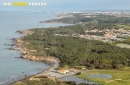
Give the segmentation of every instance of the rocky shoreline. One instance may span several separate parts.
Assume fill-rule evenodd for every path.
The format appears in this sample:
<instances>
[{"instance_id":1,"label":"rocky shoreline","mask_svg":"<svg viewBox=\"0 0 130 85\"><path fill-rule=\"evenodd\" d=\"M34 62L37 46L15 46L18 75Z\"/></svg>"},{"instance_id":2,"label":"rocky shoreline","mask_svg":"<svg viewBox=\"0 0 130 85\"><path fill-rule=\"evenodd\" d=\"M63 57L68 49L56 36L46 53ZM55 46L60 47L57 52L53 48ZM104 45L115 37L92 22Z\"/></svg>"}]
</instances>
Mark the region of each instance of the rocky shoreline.
<instances>
[{"instance_id":1,"label":"rocky shoreline","mask_svg":"<svg viewBox=\"0 0 130 85\"><path fill-rule=\"evenodd\" d=\"M53 59L58 61L56 62L60 62L60 60L58 58L50 56L47 57L35 56L30 55L27 49L27 48L22 45L24 41L23 42L21 38L16 38L15 40L17 48L14 49L16 50L20 50L21 52L21 56L22 54L21 58L30 60L31 61L43 61L47 62L45 61L53 63L52 60ZM36 50L32 50L30 51L34 51Z\"/></svg>"},{"instance_id":2,"label":"rocky shoreline","mask_svg":"<svg viewBox=\"0 0 130 85\"><path fill-rule=\"evenodd\" d=\"M51 70L56 68L59 67L60 61L58 58L50 56L45 57L43 56L33 56L30 54L29 53L28 49L27 48L23 46L23 42L25 41L22 41L22 37L18 37L20 38L15 38L11 39L13 40L13 43L14 41L17 48L12 49L14 50L18 50L21 51L21 57L19 58L26 59L27 59L31 61L37 61L44 62L50 65L50 67L44 70L36 75L35 76L41 76L39 75L44 74L45 74L45 73L50 71L51 68ZM31 34L31 32L26 30L26 34L25 31L16 31L20 34L23 34L25 36L29 34ZM31 76L23 78L25 79L19 80L22 81L23 81L28 78L30 78L34 77L34 76L34 75ZM20 82L18 81L14 82L11 84L18 82ZM36 50L32 50L30 51L34 51Z\"/></svg>"},{"instance_id":3,"label":"rocky shoreline","mask_svg":"<svg viewBox=\"0 0 130 85\"><path fill-rule=\"evenodd\" d=\"M46 61L54 63L51 61L53 59L58 61L56 62L60 62L60 60L58 58L50 56L45 57L43 56L33 56L30 54L29 53L28 49L27 48L23 46L23 42L25 41L22 41L22 37L18 38L13 39L15 43L15 45L18 47L14 49L16 50L20 50L21 52L21 56L22 54L21 58L25 59L29 59L31 61ZM32 34L32 32L28 30L24 30L20 31L17 31L18 33L24 35L24 36ZM31 50L31 52L38 52L35 50ZM27 41L26 43L28 43Z\"/></svg>"}]
</instances>

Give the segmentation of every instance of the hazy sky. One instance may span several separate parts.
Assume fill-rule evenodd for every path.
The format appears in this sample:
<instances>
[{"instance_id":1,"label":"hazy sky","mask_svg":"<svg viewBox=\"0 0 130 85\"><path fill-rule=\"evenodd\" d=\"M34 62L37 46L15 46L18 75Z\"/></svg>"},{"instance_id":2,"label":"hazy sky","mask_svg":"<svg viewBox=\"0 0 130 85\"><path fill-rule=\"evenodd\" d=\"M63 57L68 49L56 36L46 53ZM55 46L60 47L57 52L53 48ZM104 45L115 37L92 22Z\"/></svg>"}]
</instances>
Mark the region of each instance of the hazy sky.
<instances>
[{"instance_id":1,"label":"hazy sky","mask_svg":"<svg viewBox=\"0 0 130 85\"><path fill-rule=\"evenodd\" d=\"M82 9L86 10L84 9L89 10L89 9L92 10L100 10L98 9L105 10L113 10L111 9L116 10L129 10L130 8L130 0L0 0L0 5L1 7L3 3L6 2L13 2L20 1L25 2L23 1L28 2L45 2L49 5L47 7L51 9L56 8L67 9L71 8L76 9Z\"/></svg>"}]
</instances>

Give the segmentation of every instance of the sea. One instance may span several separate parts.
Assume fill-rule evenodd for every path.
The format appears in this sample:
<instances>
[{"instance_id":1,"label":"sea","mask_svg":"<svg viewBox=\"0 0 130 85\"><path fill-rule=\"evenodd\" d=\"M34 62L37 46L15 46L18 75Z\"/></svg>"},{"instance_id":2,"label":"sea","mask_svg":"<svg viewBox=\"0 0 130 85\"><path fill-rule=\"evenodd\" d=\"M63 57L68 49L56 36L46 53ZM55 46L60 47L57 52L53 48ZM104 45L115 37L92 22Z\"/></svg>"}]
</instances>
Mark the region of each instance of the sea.
<instances>
[{"instance_id":1,"label":"sea","mask_svg":"<svg viewBox=\"0 0 130 85\"><path fill-rule=\"evenodd\" d=\"M39 23L40 21L52 19L56 17L56 15L60 12L52 12L48 11L42 12L39 13L33 10L0 10L0 85L7 85L11 83L25 78L26 77L33 75L35 75L40 72L41 72L46 69L50 66L43 62L30 61L26 59L17 58L21 56L21 52L19 51L14 50L10 50L8 49L12 47L9 45L13 44L12 40L13 38L17 38L23 35L16 33L16 31L21 30L33 28L43 28L48 27L65 26L70 24L56 23Z\"/></svg>"}]
</instances>

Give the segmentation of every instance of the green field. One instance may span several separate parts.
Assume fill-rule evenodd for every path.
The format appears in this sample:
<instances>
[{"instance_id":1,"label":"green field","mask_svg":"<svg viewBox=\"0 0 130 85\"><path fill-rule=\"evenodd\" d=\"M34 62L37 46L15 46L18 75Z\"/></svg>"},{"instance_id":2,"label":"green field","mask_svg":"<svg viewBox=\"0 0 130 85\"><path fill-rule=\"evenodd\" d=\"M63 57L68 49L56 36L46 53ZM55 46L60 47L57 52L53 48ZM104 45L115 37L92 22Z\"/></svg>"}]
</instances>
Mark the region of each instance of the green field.
<instances>
[{"instance_id":1,"label":"green field","mask_svg":"<svg viewBox=\"0 0 130 85\"><path fill-rule=\"evenodd\" d=\"M130 30L130 26L128 25L118 25L116 26L122 29Z\"/></svg>"},{"instance_id":2,"label":"green field","mask_svg":"<svg viewBox=\"0 0 130 85\"><path fill-rule=\"evenodd\" d=\"M124 71L110 70L88 70L83 72L79 75L78 76L80 77L91 81L105 85L130 85L130 71ZM96 74L107 74L112 75L113 78L109 79L97 78L86 78L87 75L91 75L91 74L95 75Z\"/></svg>"}]
</instances>

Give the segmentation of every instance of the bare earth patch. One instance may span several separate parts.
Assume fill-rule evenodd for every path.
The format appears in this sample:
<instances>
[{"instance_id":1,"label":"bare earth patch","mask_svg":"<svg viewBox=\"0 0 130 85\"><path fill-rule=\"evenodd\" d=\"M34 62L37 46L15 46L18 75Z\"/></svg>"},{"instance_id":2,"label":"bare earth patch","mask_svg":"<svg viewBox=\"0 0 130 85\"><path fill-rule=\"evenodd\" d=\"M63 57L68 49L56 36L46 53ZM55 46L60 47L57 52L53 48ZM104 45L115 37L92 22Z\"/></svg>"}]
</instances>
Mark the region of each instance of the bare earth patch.
<instances>
[{"instance_id":1,"label":"bare earth patch","mask_svg":"<svg viewBox=\"0 0 130 85\"><path fill-rule=\"evenodd\" d=\"M114 79L117 80L123 80L121 79Z\"/></svg>"},{"instance_id":2,"label":"bare earth patch","mask_svg":"<svg viewBox=\"0 0 130 85\"><path fill-rule=\"evenodd\" d=\"M130 48L130 45L121 43L116 45L116 46L123 48Z\"/></svg>"},{"instance_id":3,"label":"bare earth patch","mask_svg":"<svg viewBox=\"0 0 130 85\"><path fill-rule=\"evenodd\" d=\"M113 80L110 80L108 81L105 82L108 83L115 81Z\"/></svg>"}]
</instances>

